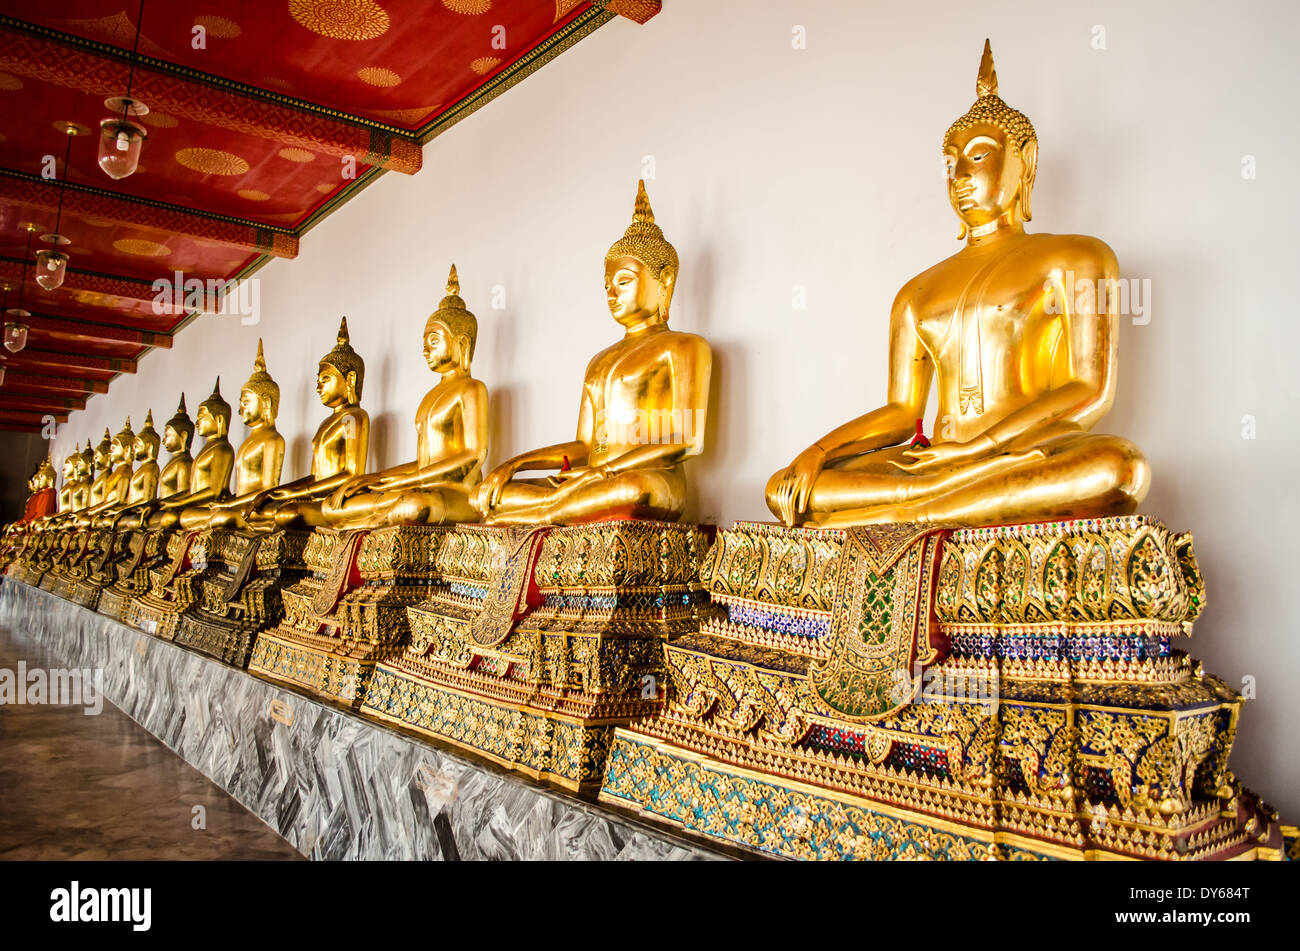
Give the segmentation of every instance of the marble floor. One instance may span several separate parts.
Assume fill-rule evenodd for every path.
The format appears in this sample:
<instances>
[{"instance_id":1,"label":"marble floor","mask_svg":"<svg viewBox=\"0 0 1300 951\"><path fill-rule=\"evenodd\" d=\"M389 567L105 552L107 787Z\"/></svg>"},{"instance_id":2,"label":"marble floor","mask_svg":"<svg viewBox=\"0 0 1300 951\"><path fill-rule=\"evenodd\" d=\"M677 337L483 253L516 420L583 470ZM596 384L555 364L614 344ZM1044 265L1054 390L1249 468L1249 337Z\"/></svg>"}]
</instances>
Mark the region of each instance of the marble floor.
<instances>
[{"instance_id":1,"label":"marble floor","mask_svg":"<svg viewBox=\"0 0 1300 951\"><path fill-rule=\"evenodd\" d=\"M227 860L238 859L301 859L301 854L260 819L106 700L99 715L86 716L81 706L0 704L0 859L146 860L151 859ZM16 671L21 660L31 669L63 666L38 646L15 643L8 629L0 626L0 669ZM199 818L207 828L195 829Z\"/></svg>"}]
</instances>

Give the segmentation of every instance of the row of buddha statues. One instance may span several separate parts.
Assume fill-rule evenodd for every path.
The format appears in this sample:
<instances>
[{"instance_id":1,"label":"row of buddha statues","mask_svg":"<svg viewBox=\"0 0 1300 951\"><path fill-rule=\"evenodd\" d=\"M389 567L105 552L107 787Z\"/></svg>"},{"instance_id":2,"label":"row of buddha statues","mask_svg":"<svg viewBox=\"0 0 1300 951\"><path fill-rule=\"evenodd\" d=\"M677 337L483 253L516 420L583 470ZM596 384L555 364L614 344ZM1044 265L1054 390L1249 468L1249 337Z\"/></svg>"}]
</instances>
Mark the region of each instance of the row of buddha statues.
<instances>
[{"instance_id":1,"label":"row of buddha statues","mask_svg":"<svg viewBox=\"0 0 1300 951\"><path fill-rule=\"evenodd\" d=\"M366 473L370 417L359 405L366 367L350 344L345 318L335 347L320 360L316 390L330 414L313 436L311 475L280 485L286 443L275 424L280 395L259 347L253 373L241 389L238 412L250 431L237 453L229 443L231 408L216 385L190 425L182 403L160 440L173 455L164 470L157 470L158 436L149 421L138 436L129 427L66 459L59 519L119 527L232 526L253 530L328 525L347 528L406 523L508 522L523 524L567 524L618 516L675 521L687 504L683 462L704 449L713 354L704 338L668 327L679 270L678 254L657 224L642 181L630 227L605 255L606 302L624 337L592 358L585 373L575 439L517 454L484 476L489 444L488 389L471 373L478 323L461 297L454 265L444 298L423 329L424 360L440 379L417 406L417 459L376 473ZM1150 469L1139 449L1124 439L1089 432L1114 402L1118 324L1105 295L1052 306L1067 299L1066 279L1108 287L1120 277L1114 252L1096 237L1026 233L1038 163L1037 136L1028 118L1001 101L991 54L986 46L973 107L949 127L944 139L949 199L960 221L963 249L908 281L896 295L890 316L887 402L822 436L767 482L766 504L784 524L826 527L890 523L992 524L1133 512L1149 490ZM939 398L935 439L914 439L933 384ZM205 440L191 461L193 434ZM520 473L550 470L545 478L523 478Z\"/></svg>"},{"instance_id":2,"label":"row of buddha statues","mask_svg":"<svg viewBox=\"0 0 1300 951\"><path fill-rule=\"evenodd\" d=\"M479 331L452 265L444 297L423 326L423 359L437 379L415 408L416 458L369 472L370 418L361 405L366 370L342 319L335 346L319 360L315 389L328 414L312 437L310 473L284 482L285 439L276 426L280 397L261 343L236 409L249 432L236 450L229 437L233 414L218 381L191 420L184 399L158 434L152 416L65 457L57 499L52 461L42 461L24 519L6 529L8 573L146 632L539 778L730 844L795 858L1278 857L1298 836L1226 769L1243 697L1179 650L1205 600L1190 538L1135 512L1150 488L1149 463L1130 441L1092 432L1115 399L1118 320L1113 296L1067 296L1067 281L1108 286L1120 276L1114 252L1096 237L1027 233L1039 146L1031 121L1000 99L992 55L986 42L972 107L950 126L941 143L963 247L902 285L890 311L887 401L822 436L769 478L764 497L778 524L743 522L715 532L685 523L688 463L706 449L713 355L706 339L668 326L680 264L639 183L631 224L604 256L605 298L622 336L587 363L574 438L516 454L490 470L489 389L471 370ZM939 398L933 439L922 433L931 386ZM932 680L952 692L934 704L922 698ZM961 684L994 685L978 696Z\"/></svg>"}]
</instances>

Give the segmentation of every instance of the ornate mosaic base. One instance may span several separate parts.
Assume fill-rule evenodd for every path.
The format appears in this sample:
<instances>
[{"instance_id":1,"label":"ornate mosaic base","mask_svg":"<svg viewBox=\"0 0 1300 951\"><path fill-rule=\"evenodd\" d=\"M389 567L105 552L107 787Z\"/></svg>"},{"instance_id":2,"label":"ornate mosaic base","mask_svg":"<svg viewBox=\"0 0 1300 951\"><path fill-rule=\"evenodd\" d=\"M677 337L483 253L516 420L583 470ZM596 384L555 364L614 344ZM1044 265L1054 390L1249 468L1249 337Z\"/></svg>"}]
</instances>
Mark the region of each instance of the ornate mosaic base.
<instances>
[{"instance_id":1,"label":"ornate mosaic base","mask_svg":"<svg viewBox=\"0 0 1300 951\"><path fill-rule=\"evenodd\" d=\"M166 560L167 541L174 533L170 531L129 531L118 534L116 544L121 556L111 564L117 581L102 590L96 610L105 616L121 621L131 601L146 594L150 589L150 576L152 570L162 567L162 562Z\"/></svg>"},{"instance_id":2,"label":"ornate mosaic base","mask_svg":"<svg viewBox=\"0 0 1300 951\"><path fill-rule=\"evenodd\" d=\"M1063 857L1037 843L996 836L926 816L888 809L876 804L781 780L771 775L754 774L650 740L621 729L615 732L600 801L625 807L693 833L763 853L792 859L909 860L1038 860Z\"/></svg>"},{"instance_id":3,"label":"ornate mosaic base","mask_svg":"<svg viewBox=\"0 0 1300 951\"><path fill-rule=\"evenodd\" d=\"M306 570L302 556L310 535L305 531L279 530L265 535L234 531L225 533L212 546L207 558L217 563L217 571L199 582L199 600L178 620L175 641L239 668L247 667L258 634L278 623L284 613L281 588L301 579Z\"/></svg>"},{"instance_id":4,"label":"ornate mosaic base","mask_svg":"<svg viewBox=\"0 0 1300 951\"><path fill-rule=\"evenodd\" d=\"M409 641L408 607L428 598L438 585L436 559L443 539L452 529L435 526L398 526L369 531L342 532L317 528L308 542L303 557L310 574L283 591L284 616L277 626L258 637L248 669L268 679L295 684L321 696L355 707L360 706L376 663L400 651Z\"/></svg>"},{"instance_id":5,"label":"ornate mosaic base","mask_svg":"<svg viewBox=\"0 0 1300 951\"><path fill-rule=\"evenodd\" d=\"M695 526L625 520L551 529L544 534L502 527L464 526L447 536L437 562L445 586L428 602L410 609L411 646L377 667L362 711L478 752L502 764L571 789L596 788L603 775L603 762L613 727L656 709L660 703L665 639L696 630L707 609L697 577L707 546L706 534Z\"/></svg>"},{"instance_id":6,"label":"ornate mosaic base","mask_svg":"<svg viewBox=\"0 0 1300 951\"><path fill-rule=\"evenodd\" d=\"M123 622L166 640L175 639L181 616L199 601L204 581L217 573L222 563L209 555L219 551L229 533L222 529L172 533L166 544L167 563L151 571L150 590L129 603L123 615Z\"/></svg>"},{"instance_id":7,"label":"ornate mosaic base","mask_svg":"<svg viewBox=\"0 0 1300 951\"><path fill-rule=\"evenodd\" d=\"M680 760L698 763L719 774L752 775L775 789L801 788L870 810L913 813L978 831L986 843L1017 835L1048 853L1076 857L1215 858L1269 854L1279 833L1276 813L1239 785L1226 766L1243 699L1177 649L1204 601L1204 591L1188 537L1173 535L1153 520L1132 517L952 531L943 540L930 629L916 627L913 602L898 600L898 573L921 543L899 529L901 552L891 552L889 535L862 565L845 561L853 531L807 530L743 523L721 534L704 569L711 595L727 612L665 645L671 693L663 709L620 732L617 743L645 746L655 768ZM914 629L911 672L899 672L894 709L863 710L840 702L824 688L825 671L863 671L897 633ZM667 794L610 772L605 791L674 822L704 822L657 803ZM755 826L736 841L788 854L789 849ZM726 837L736 824L730 819L707 833Z\"/></svg>"}]
</instances>

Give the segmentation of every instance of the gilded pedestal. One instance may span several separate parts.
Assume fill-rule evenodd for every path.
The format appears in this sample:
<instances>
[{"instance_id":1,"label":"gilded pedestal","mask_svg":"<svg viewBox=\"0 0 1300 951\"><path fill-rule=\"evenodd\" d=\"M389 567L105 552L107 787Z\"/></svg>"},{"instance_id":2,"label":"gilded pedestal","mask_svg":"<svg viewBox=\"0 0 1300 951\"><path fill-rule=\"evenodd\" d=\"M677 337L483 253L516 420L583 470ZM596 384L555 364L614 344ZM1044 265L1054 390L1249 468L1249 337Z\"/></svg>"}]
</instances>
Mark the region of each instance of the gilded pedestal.
<instances>
[{"instance_id":1,"label":"gilded pedestal","mask_svg":"<svg viewBox=\"0 0 1300 951\"><path fill-rule=\"evenodd\" d=\"M89 529L63 530L61 541L52 551L49 566L40 579L39 588L69 600L74 583L84 577L86 559L94 554L93 542L97 540L97 533Z\"/></svg>"},{"instance_id":2,"label":"gilded pedestal","mask_svg":"<svg viewBox=\"0 0 1300 951\"><path fill-rule=\"evenodd\" d=\"M672 682L664 709L616 733L600 798L701 834L777 855L802 858L1103 858L1192 859L1277 856L1282 836L1273 810L1239 785L1226 766L1243 699L1229 685L1205 673L1182 649L1205 598L1190 539L1141 516L919 533L904 526L860 530L800 529L745 523L721 534L704 571L710 594L726 613L665 647Z\"/></svg>"},{"instance_id":3,"label":"gilded pedestal","mask_svg":"<svg viewBox=\"0 0 1300 951\"><path fill-rule=\"evenodd\" d=\"M117 534L115 546L121 556L111 564L116 580L102 590L96 610L106 616L122 622L129 603L149 592L151 572L164 566L167 561L167 541L174 533L170 531L128 531Z\"/></svg>"},{"instance_id":4,"label":"gilded pedestal","mask_svg":"<svg viewBox=\"0 0 1300 951\"><path fill-rule=\"evenodd\" d=\"M437 562L443 585L429 602L410 608L411 646L376 668L362 711L473 751L501 764L570 789L594 788L599 785L613 727L655 710L660 704L665 639L698 629L706 598L697 578L709 540L694 526L644 521L615 521L549 529L461 526L446 538Z\"/></svg>"},{"instance_id":5,"label":"gilded pedestal","mask_svg":"<svg viewBox=\"0 0 1300 951\"><path fill-rule=\"evenodd\" d=\"M177 623L174 641L240 668L247 667L258 634L280 622L284 612L282 588L298 581L306 572L303 555L310 533L296 530L281 530L266 534L230 531L212 533L218 541L208 553L209 562L215 561L216 570L208 572L196 586L197 598L194 604L182 614Z\"/></svg>"},{"instance_id":6,"label":"gilded pedestal","mask_svg":"<svg viewBox=\"0 0 1300 951\"><path fill-rule=\"evenodd\" d=\"M222 563L215 557L229 532L218 530L175 531L166 541L167 561L150 572L150 586L147 592L129 602L122 616L124 623L167 640L175 639L181 615L197 603L202 594L204 581L219 571Z\"/></svg>"},{"instance_id":7,"label":"gilded pedestal","mask_svg":"<svg viewBox=\"0 0 1300 951\"><path fill-rule=\"evenodd\" d=\"M284 591L284 615L278 626L259 636L248 670L261 676L303 687L321 696L355 707L360 705L375 665L407 645L409 628L406 608L427 598L438 582L435 560L448 528L429 526L396 526L373 530L338 531L320 528L313 532L304 556L310 575Z\"/></svg>"}]
</instances>

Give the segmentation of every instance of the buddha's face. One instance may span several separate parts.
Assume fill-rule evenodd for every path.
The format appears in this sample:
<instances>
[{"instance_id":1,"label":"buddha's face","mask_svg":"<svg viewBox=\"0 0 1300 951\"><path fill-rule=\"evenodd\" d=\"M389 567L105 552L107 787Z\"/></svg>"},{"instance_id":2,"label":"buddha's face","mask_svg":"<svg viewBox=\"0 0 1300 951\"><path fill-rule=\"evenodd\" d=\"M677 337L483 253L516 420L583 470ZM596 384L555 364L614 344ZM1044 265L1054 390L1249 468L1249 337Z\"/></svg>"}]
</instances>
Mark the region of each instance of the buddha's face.
<instances>
[{"instance_id":1,"label":"buddha's face","mask_svg":"<svg viewBox=\"0 0 1300 951\"><path fill-rule=\"evenodd\" d=\"M162 439L163 446L167 449L169 453L176 453L182 450L183 446L182 437L172 425L168 424L165 427Z\"/></svg>"},{"instance_id":2,"label":"buddha's face","mask_svg":"<svg viewBox=\"0 0 1300 951\"><path fill-rule=\"evenodd\" d=\"M442 373L454 368L459 362L459 345L450 328L440 321L431 321L426 329L423 350L426 363L432 371Z\"/></svg>"},{"instance_id":3,"label":"buddha's face","mask_svg":"<svg viewBox=\"0 0 1300 951\"><path fill-rule=\"evenodd\" d=\"M1008 141L1006 134L998 126L988 123L977 123L952 136L945 146L944 153L948 171L948 187L950 202L961 219L970 227L978 227L992 222L1013 209L1023 187L1027 187L1031 179L1027 174L1026 154L1020 147Z\"/></svg>"},{"instance_id":4,"label":"buddha's face","mask_svg":"<svg viewBox=\"0 0 1300 951\"><path fill-rule=\"evenodd\" d=\"M319 367L316 385L316 389L321 402L325 406L332 408L345 405L349 402L350 393L349 380L332 364L322 363Z\"/></svg>"},{"instance_id":5,"label":"buddha's face","mask_svg":"<svg viewBox=\"0 0 1300 951\"><path fill-rule=\"evenodd\" d=\"M62 473L65 483L74 479L77 467L76 458L70 456L64 460L62 467Z\"/></svg>"},{"instance_id":6,"label":"buddha's face","mask_svg":"<svg viewBox=\"0 0 1300 951\"><path fill-rule=\"evenodd\" d=\"M134 439L133 448L134 458L138 461L144 462L153 460L156 456L156 450L152 441L139 436Z\"/></svg>"},{"instance_id":7,"label":"buddha's face","mask_svg":"<svg viewBox=\"0 0 1300 951\"><path fill-rule=\"evenodd\" d=\"M643 322L659 313L665 296L665 284L652 275L646 265L635 257L626 256L606 262L605 286L611 315L623 326L630 327Z\"/></svg>"},{"instance_id":8,"label":"buddha's face","mask_svg":"<svg viewBox=\"0 0 1300 951\"><path fill-rule=\"evenodd\" d=\"M238 410L240 417L245 424L251 425L261 419L264 410L263 401L260 396L251 390L246 388L241 391Z\"/></svg>"},{"instance_id":9,"label":"buddha's face","mask_svg":"<svg viewBox=\"0 0 1300 951\"><path fill-rule=\"evenodd\" d=\"M206 405L201 405L197 412L195 420L196 430L198 434L206 438L217 434L219 430L217 418Z\"/></svg>"},{"instance_id":10,"label":"buddha's face","mask_svg":"<svg viewBox=\"0 0 1300 951\"><path fill-rule=\"evenodd\" d=\"M97 469L102 469L108 466L112 460L113 450L113 443L102 443L96 447L94 455L94 463Z\"/></svg>"},{"instance_id":11,"label":"buddha's face","mask_svg":"<svg viewBox=\"0 0 1300 951\"><path fill-rule=\"evenodd\" d=\"M130 445L125 439L119 438L115 438L112 443L110 449L110 464L116 466L125 462L129 459Z\"/></svg>"}]
</instances>

